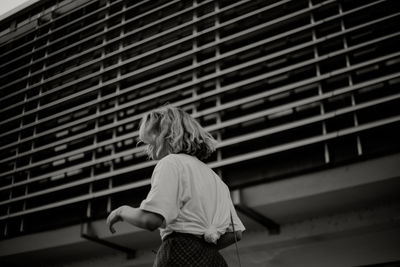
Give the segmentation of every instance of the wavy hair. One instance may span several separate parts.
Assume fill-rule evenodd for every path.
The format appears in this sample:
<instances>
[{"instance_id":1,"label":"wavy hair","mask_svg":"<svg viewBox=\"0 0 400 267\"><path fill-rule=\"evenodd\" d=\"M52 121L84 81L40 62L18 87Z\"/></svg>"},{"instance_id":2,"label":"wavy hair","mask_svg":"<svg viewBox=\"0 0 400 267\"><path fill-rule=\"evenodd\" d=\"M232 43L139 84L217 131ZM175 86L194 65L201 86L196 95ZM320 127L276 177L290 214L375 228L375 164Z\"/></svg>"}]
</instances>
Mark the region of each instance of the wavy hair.
<instances>
[{"instance_id":1,"label":"wavy hair","mask_svg":"<svg viewBox=\"0 0 400 267\"><path fill-rule=\"evenodd\" d=\"M204 130L197 121L182 109L167 105L145 114L140 123L138 140L147 144L147 153L150 159L159 159L167 154L171 153L175 154L179 153L183 153L194 156L202 160L207 158L215 151L217 142L212 136L211 134Z\"/></svg>"}]
</instances>

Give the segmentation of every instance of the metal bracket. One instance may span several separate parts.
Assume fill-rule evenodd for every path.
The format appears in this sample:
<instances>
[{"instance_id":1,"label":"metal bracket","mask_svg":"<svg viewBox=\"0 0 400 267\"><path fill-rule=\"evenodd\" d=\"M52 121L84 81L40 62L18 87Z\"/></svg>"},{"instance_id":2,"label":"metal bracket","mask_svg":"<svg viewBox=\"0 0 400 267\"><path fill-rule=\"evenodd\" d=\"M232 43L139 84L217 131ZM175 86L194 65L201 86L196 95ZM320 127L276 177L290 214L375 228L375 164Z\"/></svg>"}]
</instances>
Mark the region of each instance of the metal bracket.
<instances>
[{"instance_id":1,"label":"metal bracket","mask_svg":"<svg viewBox=\"0 0 400 267\"><path fill-rule=\"evenodd\" d=\"M236 204L235 206L237 210L259 223L267 228L271 235L275 235L280 233L280 225L278 224L274 221L268 218L247 206L240 204Z\"/></svg>"},{"instance_id":2,"label":"metal bracket","mask_svg":"<svg viewBox=\"0 0 400 267\"><path fill-rule=\"evenodd\" d=\"M126 253L128 258L130 259L135 257L136 253L136 251L132 249L113 243L100 238L94 233L93 234L92 228L91 228L89 223L86 223L81 225L81 237L88 240L108 247L118 251ZM83 231L85 227L89 231ZM87 233L91 231L91 234Z\"/></svg>"}]
</instances>

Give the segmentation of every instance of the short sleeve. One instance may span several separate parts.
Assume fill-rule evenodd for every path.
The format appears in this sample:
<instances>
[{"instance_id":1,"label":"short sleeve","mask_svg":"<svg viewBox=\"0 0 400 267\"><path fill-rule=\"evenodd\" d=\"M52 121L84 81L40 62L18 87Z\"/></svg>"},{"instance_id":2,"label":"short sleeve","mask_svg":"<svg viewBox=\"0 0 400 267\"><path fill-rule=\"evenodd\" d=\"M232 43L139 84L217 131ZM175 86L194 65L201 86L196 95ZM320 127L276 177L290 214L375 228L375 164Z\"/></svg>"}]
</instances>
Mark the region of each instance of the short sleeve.
<instances>
[{"instance_id":1,"label":"short sleeve","mask_svg":"<svg viewBox=\"0 0 400 267\"><path fill-rule=\"evenodd\" d=\"M176 164L167 158L164 158L158 162L153 172L151 180L151 188L145 200L143 200L140 206L140 209L148 211L159 214L163 216L166 224L170 223L178 216L179 210L179 172Z\"/></svg>"}]
</instances>

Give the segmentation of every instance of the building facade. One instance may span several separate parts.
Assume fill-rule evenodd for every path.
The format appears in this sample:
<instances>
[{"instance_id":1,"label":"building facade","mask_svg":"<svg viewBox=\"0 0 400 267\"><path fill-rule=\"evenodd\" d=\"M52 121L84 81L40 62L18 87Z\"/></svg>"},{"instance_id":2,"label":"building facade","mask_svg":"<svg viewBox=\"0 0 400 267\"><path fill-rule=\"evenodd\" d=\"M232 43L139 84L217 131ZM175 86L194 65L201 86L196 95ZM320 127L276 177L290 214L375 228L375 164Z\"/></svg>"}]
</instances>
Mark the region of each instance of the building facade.
<instances>
[{"instance_id":1,"label":"building facade","mask_svg":"<svg viewBox=\"0 0 400 267\"><path fill-rule=\"evenodd\" d=\"M207 162L229 186L239 214L247 228L239 247L242 266L399 266L400 262L400 46L400 2L393 0L246 0L239 1L217 0L146 0L142 1L114 0L33 0L1 18L0 25L0 165L0 265L5 266L151 266L160 239L157 232L148 232L123 224L116 225L117 234L110 235L104 221L111 210L123 204L138 206L149 190L149 181L155 161L148 161L141 145L136 142L139 121L145 112L168 103L181 107L193 115L219 142L217 151ZM239 266L233 246L221 252L231 266Z\"/></svg>"}]
</instances>

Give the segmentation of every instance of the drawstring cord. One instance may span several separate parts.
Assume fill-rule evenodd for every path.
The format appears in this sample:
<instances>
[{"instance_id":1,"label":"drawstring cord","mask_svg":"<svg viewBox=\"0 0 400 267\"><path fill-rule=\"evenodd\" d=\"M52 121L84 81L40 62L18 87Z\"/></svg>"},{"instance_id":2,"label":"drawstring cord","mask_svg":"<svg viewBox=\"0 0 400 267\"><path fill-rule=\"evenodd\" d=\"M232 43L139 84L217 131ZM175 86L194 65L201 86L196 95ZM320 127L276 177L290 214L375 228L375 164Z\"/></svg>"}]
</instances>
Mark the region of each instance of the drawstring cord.
<instances>
[{"instance_id":1,"label":"drawstring cord","mask_svg":"<svg viewBox=\"0 0 400 267\"><path fill-rule=\"evenodd\" d=\"M240 258L238 246L237 241L236 233L233 221L232 213L230 213L231 222L234 235L235 241L236 252L239 264L240 267L242 267Z\"/></svg>"}]
</instances>

